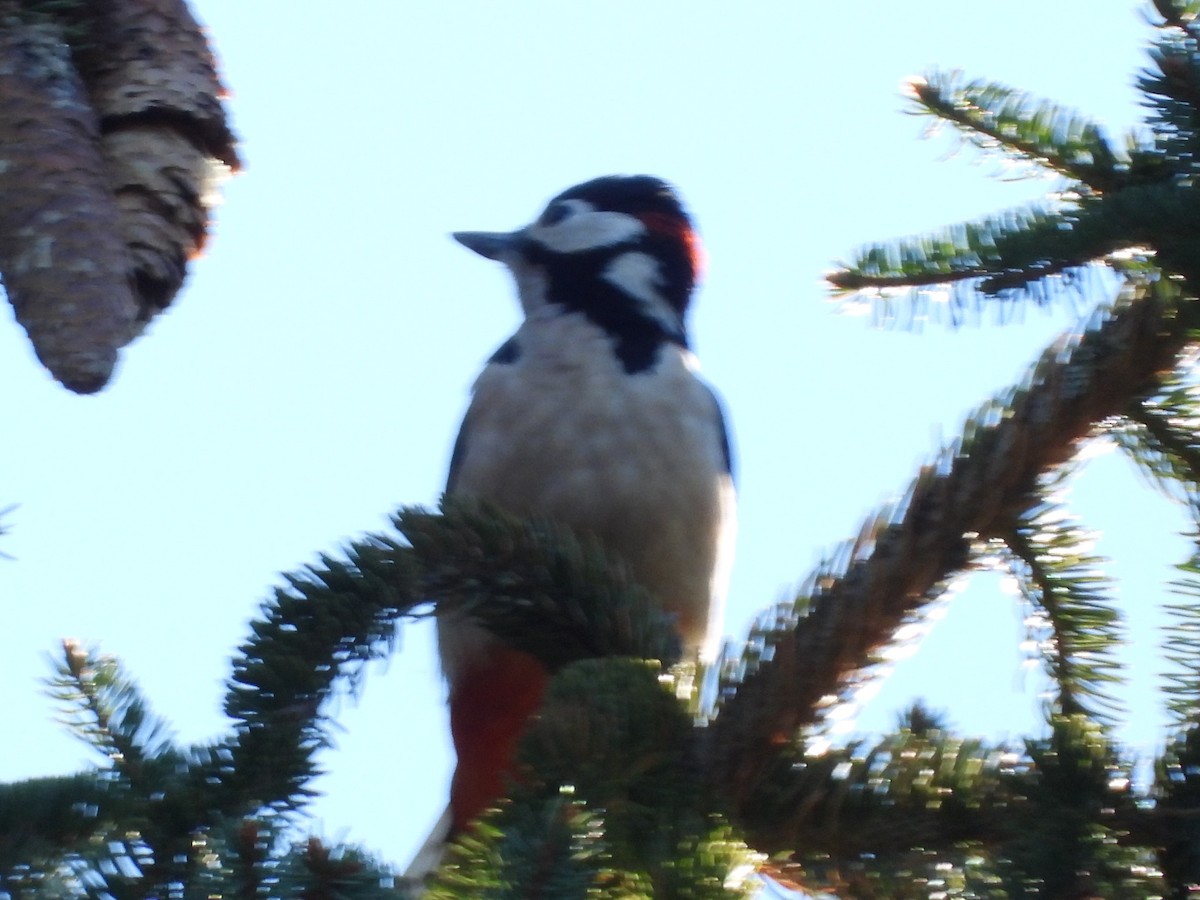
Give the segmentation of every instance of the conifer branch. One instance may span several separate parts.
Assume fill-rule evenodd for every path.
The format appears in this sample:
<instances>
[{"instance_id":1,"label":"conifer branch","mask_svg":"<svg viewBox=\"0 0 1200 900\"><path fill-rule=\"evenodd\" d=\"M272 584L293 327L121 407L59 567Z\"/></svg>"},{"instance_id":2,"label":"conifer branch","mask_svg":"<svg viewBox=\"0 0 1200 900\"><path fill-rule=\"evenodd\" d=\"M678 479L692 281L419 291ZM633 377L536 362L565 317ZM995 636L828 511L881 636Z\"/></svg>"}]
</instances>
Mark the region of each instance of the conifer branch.
<instances>
[{"instance_id":1,"label":"conifer branch","mask_svg":"<svg viewBox=\"0 0 1200 900\"><path fill-rule=\"evenodd\" d=\"M1137 80L1137 87L1152 101L1149 120L1155 134L1155 158L1160 169L1185 173L1194 172L1196 163L1188 149L1194 146L1197 133L1195 111L1200 105L1200 80L1194 66L1195 39L1189 32L1189 27L1196 14L1194 4L1155 0L1155 4L1164 21L1160 25L1161 35L1150 52L1153 69L1143 69Z\"/></svg>"},{"instance_id":2,"label":"conifer branch","mask_svg":"<svg viewBox=\"0 0 1200 900\"><path fill-rule=\"evenodd\" d=\"M1002 849L1010 863L1006 865L1010 895L1030 880L1040 883L1047 897L1095 897L1105 883L1150 881L1142 890L1153 891L1153 873L1137 874L1144 866L1135 849L1120 845L1124 822L1140 817L1131 793L1132 765L1120 759L1101 727L1084 716L1052 716L1050 737L1026 741L1026 754L1034 776L1018 781L1021 814L1013 818L1014 829Z\"/></svg>"},{"instance_id":3,"label":"conifer branch","mask_svg":"<svg viewBox=\"0 0 1200 900\"><path fill-rule=\"evenodd\" d=\"M1189 504L1196 514L1200 514L1200 420L1200 400L1195 386L1183 383L1183 371L1178 371L1164 382L1164 393L1132 405L1124 414L1127 425L1110 429L1110 435L1147 477L1172 499Z\"/></svg>"},{"instance_id":4,"label":"conifer branch","mask_svg":"<svg viewBox=\"0 0 1200 900\"><path fill-rule=\"evenodd\" d=\"M259 819L245 818L229 831L226 851L223 855L226 873L231 887L230 895L240 898L260 897L268 893L276 865L269 854L278 838L267 822Z\"/></svg>"},{"instance_id":5,"label":"conifer branch","mask_svg":"<svg viewBox=\"0 0 1200 900\"><path fill-rule=\"evenodd\" d=\"M330 847L316 837L311 837L301 845L295 857L303 869L303 898L338 900L365 900L391 894L380 883L381 863L355 848Z\"/></svg>"},{"instance_id":6,"label":"conifer branch","mask_svg":"<svg viewBox=\"0 0 1200 900\"><path fill-rule=\"evenodd\" d=\"M52 683L53 694L70 709L69 725L110 759L111 769L95 776L97 783L110 786L109 801L99 808L109 815L118 808L124 811L122 841L107 848L119 858L108 881L108 889L116 890L113 879L162 886L185 879L194 854L190 852L191 830L212 824L211 785L196 763L203 755L181 751L167 736L167 723L150 714L134 683L123 674L114 659L85 651L72 641L65 641L60 674ZM95 848L80 847L85 857L95 856Z\"/></svg>"},{"instance_id":7,"label":"conifer branch","mask_svg":"<svg viewBox=\"0 0 1200 900\"><path fill-rule=\"evenodd\" d=\"M543 709L521 741L518 776L509 802L503 803L451 849L449 863L441 868L426 896L431 899L468 896L526 897L627 896L729 898L746 895L748 886L733 883L731 873L749 861L749 853L714 810L690 756L694 724L680 702L659 679L660 668L639 660L607 658L585 660L563 667L550 683Z\"/></svg>"},{"instance_id":8,"label":"conifer branch","mask_svg":"<svg viewBox=\"0 0 1200 900\"><path fill-rule=\"evenodd\" d=\"M1200 281L1200 264L1192 236L1200 232L1200 190L1187 184L1159 183L1132 185L1102 196L1078 196L1050 210L1036 208L1012 211L974 223L961 224L932 235L868 246L850 263L825 277L835 291L881 290L975 281L970 286L980 296L1009 296L1055 275L1070 274L1097 262L1113 263L1111 256L1149 246L1156 254L1156 264L1168 273L1182 275L1193 283Z\"/></svg>"},{"instance_id":9,"label":"conifer branch","mask_svg":"<svg viewBox=\"0 0 1200 900\"><path fill-rule=\"evenodd\" d=\"M64 707L65 721L81 738L107 757L137 791L145 788L146 767L156 759L177 752L168 736L168 725L150 713L135 684L124 675L115 659L91 653L72 640L63 640L63 657L57 677L51 682L51 693Z\"/></svg>"},{"instance_id":10,"label":"conifer branch","mask_svg":"<svg viewBox=\"0 0 1200 900\"><path fill-rule=\"evenodd\" d=\"M1184 600L1178 603L1169 603L1164 605L1169 617L1168 624L1164 627L1163 652L1172 669L1164 673L1167 708L1178 727L1191 727L1200 721L1200 657L1195 650L1200 643L1200 550L1192 558L1178 566L1181 576L1171 584L1172 591Z\"/></svg>"},{"instance_id":11,"label":"conifer branch","mask_svg":"<svg viewBox=\"0 0 1200 900\"><path fill-rule=\"evenodd\" d=\"M1017 210L976 223L968 223L934 234L892 243L871 245L859 252L855 260L826 277L836 291L879 290L953 283L998 274L1002 267L1003 241L1015 235L1032 231L1052 235L1067 231L1063 213L1034 208L1027 210ZM1082 265L1089 260L1085 257L1074 261L1073 265ZM1050 255L1043 249L1042 259Z\"/></svg>"},{"instance_id":12,"label":"conifer branch","mask_svg":"<svg viewBox=\"0 0 1200 900\"><path fill-rule=\"evenodd\" d=\"M1158 863L1171 890L1167 897L1186 899L1200 881L1200 771L1200 729L1193 718L1191 725L1170 744L1155 766L1155 811L1162 824L1157 831Z\"/></svg>"},{"instance_id":13,"label":"conifer branch","mask_svg":"<svg viewBox=\"0 0 1200 900\"><path fill-rule=\"evenodd\" d=\"M1151 55L1156 69L1143 72L1138 84L1149 99L1151 139L1131 137L1128 154L1114 149L1098 126L1007 88L978 82L961 85L957 75L935 75L912 86L917 99L927 111L958 126L979 146L1034 160L1067 175L1073 182L1056 208L963 225L934 236L869 247L828 279L836 290L876 290L963 283L978 297L1024 292L1034 283L1135 248L1147 247L1157 254L1160 267L1196 282L1200 274L1194 238L1200 223L1195 184L1198 163L1196 110L1200 107L1200 69L1196 64L1196 37L1193 33L1194 6L1161 0L1158 7L1165 20Z\"/></svg>"},{"instance_id":14,"label":"conifer branch","mask_svg":"<svg viewBox=\"0 0 1200 900\"><path fill-rule=\"evenodd\" d=\"M327 724L320 710L340 679L353 678L364 663L392 645L395 618L422 602L416 590L415 566L407 549L388 537L369 536L348 547L345 562L324 555L319 565L285 577L288 586L275 589L273 600L263 606L262 616L251 624L252 638L239 649L227 694L226 713L238 722L232 742L211 754L211 763L227 797L221 808L243 815L260 805L289 809L301 804L311 793L306 784L316 773L314 754L327 743Z\"/></svg>"},{"instance_id":15,"label":"conifer branch","mask_svg":"<svg viewBox=\"0 0 1200 900\"><path fill-rule=\"evenodd\" d=\"M1107 199L1093 198L1085 202L1065 203L1055 210L1038 209L1016 210L975 223L965 223L936 234L867 247L841 269L825 276L834 291L891 291L940 285L956 285L970 297L1006 297L1034 292L1033 285L1041 285L1041 297L1053 292L1056 275L1063 286L1080 277L1093 263L1132 245L1130 234L1144 234L1118 215L1126 204L1106 206Z\"/></svg>"},{"instance_id":16,"label":"conifer branch","mask_svg":"<svg viewBox=\"0 0 1200 900\"><path fill-rule=\"evenodd\" d=\"M814 720L821 705L838 696L852 673L867 663L898 627L924 605L954 573L968 566L972 542L1004 534L1034 502L1038 475L1072 458L1077 444L1099 422L1124 410L1132 399L1153 392L1193 333L1197 319L1191 301L1179 302L1171 281L1141 285L1102 322L1079 336L1072 352L1066 350L1076 339L1062 341L1047 352L1020 390L992 413L987 407L967 428L960 446L920 472L897 512L882 514L866 525L859 541L847 552L842 567L818 570L798 605L806 610L796 623L763 636L767 647L721 707L712 732L715 777L741 811L765 774L778 747L789 742L798 727Z\"/></svg>"},{"instance_id":17,"label":"conifer branch","mask_svg":"<svg viewBox=\"0 0 1200 900\"><path fill-rule=\"evenodd\" d=\"M446 500L441 515L408 508L395 515L394 524L412 546L376 534L352 543L341 560L324 555L318 565L288 576L251 627L253 637L239 649L226 700L226 713L238 722L232 741L209 749L204 771L223 786L224 799L218 806L229 815L244 815L260 805L289 809L301 805L308 795L307 783L315 773L314 753L328 742L322 705L341 683L353 685L365 662L385 654L393 642L396 620L432 603L440 614L467 614L513 645L540 658L552 671L581 658L612 655L661 660L669 665L679 658L678 641L670 621L623 567L613 565L595 541L578 538L567 529L543 520L527 520L469 500Z\"/></svg>"},{"instance_id":18,"label":"conifer branch","mask_svg":"<svg viewBox=\"0 0 1200 900\"><path fill-rule=\"evenodd\" d=\"M1162 391L1140 403L1132 404L1125 414L1125 426L1112 428L1111 435L1150 480L1168 497L1187 506L1193 518L1200 524L1200 407L1197 397L1198 387L1186 381L1189 367L1181 366L1165 381ZM1184 601L1163 604L1168 616L1162 644L1163 654L1172 667L1163 674L1167 708L1178 727L1188 727L1200 719L1200 660L1195 652L1200 640L1200 553L1193 553L1192 557L1176 566L1181 576L1171 583L1171 590Z\"/></svg>"},{"instance_id":19,"label":"conifer branch","mask_svg":"<svg viewBox=\"0 0 1200 900\"><path fill-rule=\"evenodd\" d=\"M1128 160L1112 147L1099 125L1046 101L1038 101L1026 94L997 84L978 81L963 83L960 72L935 73L909 84L915 100L925 111L953 124L976 146L987 152L1004 151L1006 159L1021 157L1057 172L1098 192L1104 192L1121 186L1126 181L1121 166L1127 167Z\"/></svg>"},{"instance_id":20,"label":"conifer branch","mask_svg":"<svg viewBox=\"0 0 1200 900\"><path fill-rule=\"evenodd\" d=\"M136 808L121 784L106 774L88 772L67 776L31 779L0 785L0 890L3 874L35 859L59 858L64 852L84 846L93 835L104 832L116 822L127 820Z\"/></svg>"},{"instance_id":21,"label":"conifer branch","mask_svg":"<svg viewBox=\"0 0 1200 900\"><path fill-rule=\"evenodd\" d=\"M570 662L593 657L618 656L658 660L668 667L680 659L680 644L672 622L653 598L634 581L628 567L607 554L596 539L578 534L546 518L514 516L494 506L463 498L446 498L440 516L409 508L396 516L395 526L410 542L421 562L422 595L436 599L441 611L453 609L471 615L511 645L537 657L552 671Z\"/></svg>"},{"instance_id":22,"label":"conifer branch","mask_svg":"<svg viewBox=\"0 0 1200 900\"><path fill-rule=\"evenodd\" d=\"M827 854L834 861L849 861L868 853L888 857L921 846L947 846L965 840L994 844L1003 834L1005 811L1016 797L1004 777L1019 760L1020 753L938 732L922 736L901 732L868 747L860 743L818 754L806 753L797 748L779 755L774 764L776 768L741 820L757 849L772 855L802 848L803 857L811 860Z\"/></svg>"},{"instance_id":23,"label":"conifer branch","mask_svg":"<svg viewBox=\"0 0 1200 900\"><path fill-rule=\"evenodd\" d=\"M839 896L890 897L924 873L945 881L978 879L993 892L1005 881L1008 892L996 896L1020 896L1029 882L1057 885L1047 896L1075 896L1065 887L1080 879L1123 884L1154 892L1161 884L1138 849L1159 840L1170 843L1171 817L1136 802L1128 786L1133 763L1119 757L1098 726L1081 716L1053 716L1048 738L1028 741L1023 749L994 746L936 731L924 734L902 731L868 747L859 744L830 752L780 754L777 772L756 796L748 821L756 847L781 854L799 848L786 872L812 892L835 890ZM1181 798L1178 811L1187 816L1197 808Z\"/></svg>"},{"instance_id":24,"label":"conifer branch","mask_svg":"<svg viewBox=\"0 0 1200 900\"><path fill-rule=\"evenodd\" d=\"M1025 514L1006 535L1000 535L1015 559L1010 567L1027 602L1043 614L1050 636L1038 641L1046 667L1058 690L1054 711L1062 716L1088 715L1110 725L1123 708L1106 686L1121 683L1121 665L1112 653L1121 641L1121 617L1107 594L1112 582L1103 572L1103 560L1088 553L1086 546L1094 537L1069 521L1058 504L1046 500ZM1053 480L1061 481L1065 473L1058 472ZM1055 485L1045 485L1043 491L1052 491Z\"/></svg>"},{"instance_id":25,"label":"conifer branch","mask_svg":"<svg viewBox=\"0 0 1200 900\"><path fill-rule=\"evenodd\" d=\"M1200 14L1200 4L1193 0L1151 0L1152 4L1165 21L1159 27L1174 27L1183 29Z\"/></svg>"}]
</instances>

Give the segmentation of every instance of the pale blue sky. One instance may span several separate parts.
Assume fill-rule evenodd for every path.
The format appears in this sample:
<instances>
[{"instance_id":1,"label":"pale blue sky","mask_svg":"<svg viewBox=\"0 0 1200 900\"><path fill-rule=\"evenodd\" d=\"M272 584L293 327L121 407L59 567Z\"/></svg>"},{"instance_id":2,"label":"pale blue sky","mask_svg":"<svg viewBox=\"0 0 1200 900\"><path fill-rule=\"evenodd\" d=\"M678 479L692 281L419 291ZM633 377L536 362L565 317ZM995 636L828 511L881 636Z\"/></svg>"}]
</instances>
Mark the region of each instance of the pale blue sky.
<instances>
[{"instance_id":1,"label":"pale blue sky","mask_svg":"<svg viewBox=\"0 0 1200 900\"><path fill-rule=\"evenodd\" d=\"M49 382L13 324L0 330L3 417L10 437L0 448L0 504L18 503L0 547L15 559L0 563L0 672L9 714L0 748L0 779L69 772L89 757L56 723L39 683L61 636L76 636L120 657L185 741L205 739L225 727L219 708L230 655L277 575L382 524L395 505L435 502L470 384L481 363L518 321L511 287L501 270L451 242L449 231L520 226L560 189L602 173L649 172L675 181L697 218L711 262L692 320L695 349L730 410L739 469L741 531L726 630L738 637L756 611L779 599L881 502L897 494L940 442L955 436L965 412L1014 380L1072 314L1026 309L1023 325L873 332L865 319L837 315L820 282L821 272L862 242L920 231L1026 201L1054 187L1052 182L1004 182L969 149L951 159L952 140L919 141L924 122L904 114L901 80L932 67L960 68L1071 104L1122 131L1139 118L1133 78L1151 31L1125 0L1009 0L1002 10L942 0L841 4L676 2L391 4L199 0L229 84L247 171L228 185L211 245L173 309L128 350L114 383L98 397L78 398ZM442 808L451 763L429 627L412 627L389 665L371 671L361 703L342 702L337 749L327 753L315 811L327 836L359 842L402 864ZM859 725L880 729L913 694L924 694L968 733L1019 734L1035 723L1034 676L1020 668L1021 613L993 576L978 578ZM1106 456L1080 484L1078 506L1120 560L1126 598L1147 606L1184 552L1181 517L1140 485L1121 458ZM1130 741L1148 753L1156 740L1154 635L1139 616Z\"/></svg>"}]
</instances>

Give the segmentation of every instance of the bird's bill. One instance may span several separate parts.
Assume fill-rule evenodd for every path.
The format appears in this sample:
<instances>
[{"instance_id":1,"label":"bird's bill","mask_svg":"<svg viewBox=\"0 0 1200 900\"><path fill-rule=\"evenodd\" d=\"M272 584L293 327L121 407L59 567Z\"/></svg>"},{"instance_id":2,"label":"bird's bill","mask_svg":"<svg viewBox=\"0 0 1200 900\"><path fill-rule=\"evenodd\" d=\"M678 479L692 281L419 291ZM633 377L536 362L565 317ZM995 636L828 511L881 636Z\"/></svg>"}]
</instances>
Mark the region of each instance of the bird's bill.
<instances>
[{"instance_id":1,"label":"bird's bill","mask_svg":"<svg viewBox=\"0 0 1200 900\"><path fill-rule=\"evenodd\" d=\"M499 260L506 251L514 249L521 232L509 232L505 233L465 231L453 233L453 238L469 249L489 259Z\"/></svg>"}]
</instances>

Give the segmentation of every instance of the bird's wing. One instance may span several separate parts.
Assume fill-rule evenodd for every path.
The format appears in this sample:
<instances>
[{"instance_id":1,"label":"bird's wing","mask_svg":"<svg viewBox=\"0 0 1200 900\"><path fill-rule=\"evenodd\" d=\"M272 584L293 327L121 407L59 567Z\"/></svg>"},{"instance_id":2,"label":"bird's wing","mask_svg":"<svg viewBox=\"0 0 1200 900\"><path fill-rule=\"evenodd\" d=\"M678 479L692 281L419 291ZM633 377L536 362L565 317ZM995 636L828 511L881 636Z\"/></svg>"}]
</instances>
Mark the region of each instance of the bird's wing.
<instances>
[{"instance_id":1,"label":"bird's wing","mask_svg":"<svg viewBox=\"0 0 1200 900\"><path fill-rule=\"evenodd\" d=\"M720 436L722 456L726 473L733 477L734 470L733 465L732 443L726 417L721 399L711 386L704 384L712 399L715 417Z\"/></svg>"}]
</instances>

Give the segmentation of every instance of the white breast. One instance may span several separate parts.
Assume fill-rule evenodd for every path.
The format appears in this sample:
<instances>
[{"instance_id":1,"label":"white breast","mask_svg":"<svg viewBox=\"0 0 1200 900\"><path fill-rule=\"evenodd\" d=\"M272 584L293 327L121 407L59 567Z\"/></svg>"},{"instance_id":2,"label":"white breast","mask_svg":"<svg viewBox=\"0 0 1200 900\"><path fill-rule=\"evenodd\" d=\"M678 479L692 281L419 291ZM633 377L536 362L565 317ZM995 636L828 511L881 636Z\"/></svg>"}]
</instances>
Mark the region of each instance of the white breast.
<instances>
[{"instance_id":1,"label":"white breast","mask_svg":"<svg viewBox=\"0 0 1200 900\"><path fill-rule=\"evenodd\" d=\"M635 575L676 617L688 651L711 651L717 637L733 527L733 488L725 464L722 428L713 395L697 377L694 356L681 348L668 344L654 369L631 375L622 370L605 333L578 314L529 319L516 335L522 353L514 364L488 366L478 379L464 425L467 438L455 477L454 492L485 498L515 512L541 514L595 535L630 565Z\"/></svg>"}]
</instances>

